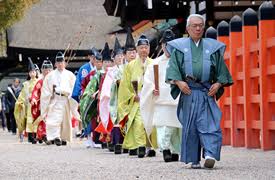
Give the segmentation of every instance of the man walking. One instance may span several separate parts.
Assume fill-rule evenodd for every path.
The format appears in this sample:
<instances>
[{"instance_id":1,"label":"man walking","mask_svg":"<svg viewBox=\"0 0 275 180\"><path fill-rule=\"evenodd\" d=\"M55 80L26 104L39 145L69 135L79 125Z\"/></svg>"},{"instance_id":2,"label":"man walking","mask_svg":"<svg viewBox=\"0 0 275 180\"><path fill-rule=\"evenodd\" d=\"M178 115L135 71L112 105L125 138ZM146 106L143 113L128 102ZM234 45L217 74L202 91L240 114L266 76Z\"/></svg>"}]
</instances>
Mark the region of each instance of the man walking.
<instances>
[{"instance_id":1,"label":"man walking","mask_svg":"<svg viewBox=\"0 0 275 180\"><path fill-rule=\"evenodd\" d=\"M120 84L118 92L118 117L122 126L125 125L126 131L122 147L129 150L129 155L138 155L139 158L144 158L146 151L146 135L143 123L140 112L140 93L143 83L143 77L147 67L153 61L148 57L149 53L150 47L149 41L146 36L142 35L137 42L137 49L139 57L127 64L124 70L122 78ZM151 152L153 153L148 155L153 157L156 153L152 150L147 152Z\"/></svg>"},{"instance_id":2,"label":"man walking","mask_svg":"<svg viewBox=\"0 0 275 180\"><path fill-rule=\"evenodd\" d=\"M163 157L165 162L178 161L179 157L181 140L181 125L178 120L176 116L176 108L178 99L174 100L171 96L168 96L170 90L170 86L165 83L166 68L169 61L169 55L165 48L168 41L174 40L175 35L172 31L168 29L163 33L162 40L162 48L164 52L161 56L155 59L152 64L148 66L147 70L144 76L144 82L143 87L141 93L141 101L140 106L142 118L144 122L145 129L147 134L151 134L155 126L157 130L157 135L158 145L159 149L163 152ZM156 68L156 73L154 71Z\"/></svg>"},{"instance_id":3,"label":"man walking","mask_svg":"<svg viewBox=\"0 0 275 180\"><path fill-rule=\"evenodd\" d=\"M14 113L15 103L17 100L21 90L20 81L18 78L16 78L13 80L13 84L7 88L6 95L5 94L6 105L9 110L9 116L8 114L7 118L10 118L6 120L9 121L10 125L10 129L15 136L16 132L16 127L17 129L16 122L14 117Z\"/></svg>"},{"instance_id":4,"label":"man walking","mask_svg":"<svg viewBox=\"0 0 275 180\"><path fill-rule=\"evenodd\" d=\"M174 99L180 94L180 99L178 105L177 115L182 125L182 134L181 161L187 163L192 162L191 168L200 168L201 149L203 149L203 156L205 159L204 167L209 168L213 168L216 160L220 160L220 154L222 143L222 135L220 126L221 112L215 101L215 97L217 99L223 94L223 87L232 85L233 81L223 58L225 48L224 44L216 40L202 37L204 31L205 21L203 16L197 14L193 14L188 17L186 28L190 37L177 39L167 43L167 49L171 55L166 74L166 82L171 83L171 94Z\"/></svg>"},{"instance_id":5,"label":"man walking","mask_svg":"<svg viewBox=\"0 0 275 180\"><path fill-rule=\"evenodd\" d=\"M41 106L41 118L45 119L46 125L46 132L48 141L54 140L54 143L58 146L62 145L66 145L66 141L72 141L72 125L71 120L73 115L76 119L80 119L77 110L77 103L74 103L75 101L71 99L71 96L75 82L76 78L74 74L66 69L66 64L64 56L60 51L56 56L55 63L56 69L48 74L44 79L41 94L41 99L40 101L44 103Z\"/></svg>"}]
</instances>

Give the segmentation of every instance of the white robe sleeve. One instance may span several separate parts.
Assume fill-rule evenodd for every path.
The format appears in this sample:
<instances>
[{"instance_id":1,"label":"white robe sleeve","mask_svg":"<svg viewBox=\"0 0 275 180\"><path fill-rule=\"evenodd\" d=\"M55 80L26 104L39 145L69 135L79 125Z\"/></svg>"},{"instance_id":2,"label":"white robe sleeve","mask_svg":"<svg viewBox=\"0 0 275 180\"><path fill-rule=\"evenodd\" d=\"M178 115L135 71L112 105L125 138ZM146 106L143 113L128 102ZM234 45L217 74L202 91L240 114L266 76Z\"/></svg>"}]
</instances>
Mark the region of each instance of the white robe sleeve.
<instances>
[{"instance_id":1,"label":"white robe sleeve","mask_svg":"<svg viewBox=\"0 0 275 180\"><path fill-rule=\"evenodd\" d=\"M50 104L51 98L53 94L53 84L51 82L51 78L50 78L53 74L53 70L51 73L46 76L43 82L42 88L41 91L41 96L40 101L41 101L40 105L41 113L41 118L44 119L46 118L48 111L49 106Z\"/></svg>"},{"instance_id":2,"label":"white robe sleeve","mask_svg":"<svg viewBox=\"0 0 275 180\"><path fill-rule=\"evenodd\" d=\"M155 99L153 95L153 91L155 88L154 80L154 76L153 65L149 65L147 68L146 72L145 72L143 85L140 96L140 108L141 116L143 120L145 129L147 134L149 135L152 133L153 127L154 108Z\"/></svg>"}]
</instances>

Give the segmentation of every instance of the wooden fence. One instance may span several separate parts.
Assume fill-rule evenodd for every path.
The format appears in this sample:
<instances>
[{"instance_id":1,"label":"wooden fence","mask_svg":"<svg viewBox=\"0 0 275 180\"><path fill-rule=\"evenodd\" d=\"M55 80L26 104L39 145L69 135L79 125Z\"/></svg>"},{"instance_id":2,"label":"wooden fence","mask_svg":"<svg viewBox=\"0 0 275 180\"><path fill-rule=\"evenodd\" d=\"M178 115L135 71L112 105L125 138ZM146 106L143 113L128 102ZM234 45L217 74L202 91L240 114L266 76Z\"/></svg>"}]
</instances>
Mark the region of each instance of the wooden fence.
<instances>
[{"instance_id":1,"label":"wooden fence","mask_svg":"<svg viewBox=\"0 0 275 180\"><path fill-rule=\"evenodd\" d=\"M219 102L220 107L223 113L221 124L223 135L223 144L235 147L260 148L263 150L275 150L275 9L271 2L264 2L259 8L258 13L250 8L243 12L242 17L234 16L229 23L223 21L218 24L217 30L211 27L206 30L206 37L216 38L227 45L227 49L224 56L225 61L229 68L234 80L234 85L229 88L225 88L225 93Z\"/></svg>"}]
</instances>

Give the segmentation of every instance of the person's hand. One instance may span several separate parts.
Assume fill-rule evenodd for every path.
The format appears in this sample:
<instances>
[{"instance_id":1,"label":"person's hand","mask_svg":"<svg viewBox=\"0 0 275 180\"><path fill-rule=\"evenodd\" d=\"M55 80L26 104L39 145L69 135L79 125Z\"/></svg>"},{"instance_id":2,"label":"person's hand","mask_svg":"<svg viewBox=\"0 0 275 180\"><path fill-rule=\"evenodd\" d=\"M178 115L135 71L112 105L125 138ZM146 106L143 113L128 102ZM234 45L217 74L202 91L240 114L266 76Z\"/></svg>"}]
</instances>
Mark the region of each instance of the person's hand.
<instances>
[{"instance_id":1,"label":"person's hand","mask_svg":"<svg viewBox=\"0 0 275 180\"><path fill-rule=\"evenodd\" d=\"M208 95L209 96L214 96L217 92L221 86L221 83L217 83L219 82L212 84L209 90Z\"/></svg>"},{"instance_id":2,"label":"person's hand","mask_svg":"<svg viewBox=\"0 0 275 180\"><path fill-rule=\"evenodd\" d=\"M93 95L92 93L92 99L95 99L97 94L98 93L94 93Z\"/></svg>"},{"instance_id":3,"label":"person's hand","mask_svg":"<svg viewBox=\"0 0 275 180\"><path fill-rule=\"evenodd\" d=\"M153 92L154 97L155 96L159 96L160 95L159 90L154 89Z\"/></svg>"},{"instance_id":4,"label":"person's hand","mask_svg":"<svg viewBox=\"0 0 275 180\"><path fill-rule=\"evenodd\" d=\"M137 94L134 98L134 102L139 102L140 100L140 98Z\"/></svg>"},{"instance_id":5,"label":"person's hand","mask_svg":"<svg viewBox=\"0 0 275 180\"><path fill-rule=\"evenodd\" d=\"M189 95L191 94L191 90L186 82L182 81L175 81L175 83L184 94Z\"/></svg>"}]
</instances>

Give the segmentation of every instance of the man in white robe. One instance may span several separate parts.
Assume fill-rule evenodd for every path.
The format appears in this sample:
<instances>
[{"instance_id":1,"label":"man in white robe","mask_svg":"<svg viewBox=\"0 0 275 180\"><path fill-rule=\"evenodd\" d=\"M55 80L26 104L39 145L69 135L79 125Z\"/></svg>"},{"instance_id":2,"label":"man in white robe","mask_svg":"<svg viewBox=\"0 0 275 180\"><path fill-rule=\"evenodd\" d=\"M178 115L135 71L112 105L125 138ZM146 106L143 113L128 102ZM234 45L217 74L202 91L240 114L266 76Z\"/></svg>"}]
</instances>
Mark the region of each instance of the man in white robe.
<instances>
[{"instance_id":1,"label":"man in white robe","mask_svg":"<svg viewBox=\"0 0 275 180\"><path fill-rule=\"evenodd\" d=\"M165 48L167 42L174 39L175 35L171 30L167 30L163 33L162 42L162 47L164 54L154 60L153 63L147 69L144 76L144 82L143 87L141 93L141 101L140 108L142 117L147 134L151 134L153 130L153 126L157 128L157 137L158 145L160 149L163 153L163 157L165 162L178 161L179 157L181 140L181 125L178 120L176 114L177 108L177 104L178 100L174 100L170 95L170 85L165 83L165 75L166 69L169 59L169 55ZM154 66L158 66L158 75L159 89L155 88L154 71Z\"/></svg>"},{"instance_id":2,"label":"man in white robe","mask_svg":"<svg viewBox=\"0 0 275 180\"><path fill-rule=\"evenodd\" d=\"M72 141L72 125L71 120L73 115L76 119L80 119L77 110L77 102L70 97L72 93L76 77L73 73L65 69L66 65L63 53L59 52L56 57L56 61L55 63L56 69L47 75L44 80L42 88L41 97L41 114L42 119L45 119L46 125L47 140L52 141L58 146L62 145L66 145L66 141Z\"/></svg>"}]
</instances>

